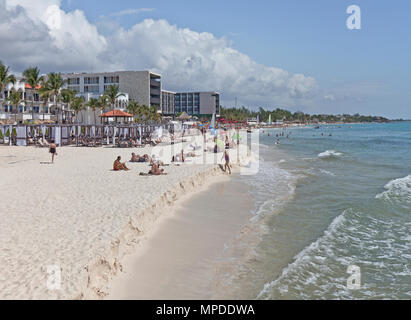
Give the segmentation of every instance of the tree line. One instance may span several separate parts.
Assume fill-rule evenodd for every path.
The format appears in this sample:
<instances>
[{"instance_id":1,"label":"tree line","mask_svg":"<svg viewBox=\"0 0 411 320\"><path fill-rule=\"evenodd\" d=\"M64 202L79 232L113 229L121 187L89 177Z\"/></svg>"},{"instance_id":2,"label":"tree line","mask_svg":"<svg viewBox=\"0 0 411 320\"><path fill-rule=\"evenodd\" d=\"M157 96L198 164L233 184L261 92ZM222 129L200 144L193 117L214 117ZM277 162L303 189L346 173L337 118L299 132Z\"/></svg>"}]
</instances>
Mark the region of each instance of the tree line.
<instances>
[{"instance_id":1,"label":"tree line","mask_svg":"<svg viewBox=\"0 0 411 320\"><path fill-rule=\"evenodd\" d=\"M303 112L295 112L293 113L284 109L278 108L271 110L266 110L260 107L258 111L249 109L244 106L240 108L228 108L220 107L220 113L221 117L232 121L247 121L247 119L259 118L260 122L269 122L270 114L272 122L280 121L306 123L330 122L343 122L347 123L360 122L387 122L390 121L386 118L378 116L365 116L358 114L350 115L348 114L338 115L315 114L311 115Z\"/></svg>"}]
</instances>

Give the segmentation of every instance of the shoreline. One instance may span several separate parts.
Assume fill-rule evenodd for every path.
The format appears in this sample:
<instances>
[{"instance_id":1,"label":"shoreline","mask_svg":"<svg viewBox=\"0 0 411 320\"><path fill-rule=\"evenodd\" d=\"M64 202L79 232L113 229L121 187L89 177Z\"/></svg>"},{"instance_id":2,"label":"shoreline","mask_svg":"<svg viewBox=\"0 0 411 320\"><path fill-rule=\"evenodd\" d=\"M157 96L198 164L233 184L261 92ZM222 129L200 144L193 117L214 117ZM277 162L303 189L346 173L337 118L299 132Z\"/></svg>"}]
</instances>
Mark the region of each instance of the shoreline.
<instances>
[{"instance_id":1,"label":"shoreline","mask_svg":"<svg viewBox=\"0 0 411 320\"><path fill-rule=\"evenodd\" d=\"M227 196L227 188L232 190L235 177L222 174L208 177L195 192L184 194L169 207L170 211L162 214L147 234L143 245L135 248L134 252L124 257L123 270L111 283L107 299L111 300L134 299L187 299L210 298L206 294L210 288L207 279L214 273L215 264L220 249L224 249L226 242L231 240L240 229L237 224L242 224L247 221L236 217L229 219L226 212L220 218L221 211L204 208L222 202L214 198L220 192ZM227 219L224 224L216 223L219 219ZM214 203L210 204L211 199L215 199Z\"/></svg>"},{"instance_id":2,"label":"shoreline","mask_svg":"<svg viewBox=\"0 0 411 320\"><path fill-rule=\"evenodd\" d=\"M179 205L183 202L200 193L205 191L210 185L224 181L229 179L218 165L214 167L196 174L181 181L172 188L168 190L158 199L146 208L137 213L135 219L130 221L123 233L119 236L120 242L117 242L112 249L114 254L110 258L111 262L104 259L99 259L95 262L91 262L91 267L88 271L89 275L89 284L95 284L92 288L87 288L80 298L88 300L93 299L101 299L109 296L110 289L110 285L123 271L123 260L136 253L134 252L140 249L144 250L146 243L159 226L157 225L167 218L171 213L166 210L175 210L175 206ZM188 190L191 188L199 188L195 190ZM142 221L135 221L140 219L142 216ZM105 291L101 291L104 287Z\"/></svg>"},{"instance_id":3,"label":"shoreline","mask_svg":"<svg viewBox=\"0 0 411 320\"><path fill-rule=\"evenodd\" d=\"M130 164L132 171L115 173L108 169L114 156L121 155L125 160L131 152L151 154L153 148L131 149L97 148L98 149L63 147L58 149L59 154L54 165L48 165L49 153L44 149L29 147L5 147L0 150L5 151L0 159L0 168L3 177L0 189L8 198L0 205L4 216L0 234L2 245L0 252L0 266L4 266L0 279L1 299L101 299L105 297L111 282L123 269L122 260L138 247L142 247L149 232L169 209L183 199L188 199L209 185L224 178L224 173L218 164L197 164L195 160L181 166L171 165L166 168L167 176L151 177L140 177L137 172L146 170L147 164ZM46 286L49 276L47 267L60 266L62 285L61 290L49 290ZM208 158L218 159L222 154L207 154ZM30 190L35 184L36 192Z\"/></svg>"}]
</instances>

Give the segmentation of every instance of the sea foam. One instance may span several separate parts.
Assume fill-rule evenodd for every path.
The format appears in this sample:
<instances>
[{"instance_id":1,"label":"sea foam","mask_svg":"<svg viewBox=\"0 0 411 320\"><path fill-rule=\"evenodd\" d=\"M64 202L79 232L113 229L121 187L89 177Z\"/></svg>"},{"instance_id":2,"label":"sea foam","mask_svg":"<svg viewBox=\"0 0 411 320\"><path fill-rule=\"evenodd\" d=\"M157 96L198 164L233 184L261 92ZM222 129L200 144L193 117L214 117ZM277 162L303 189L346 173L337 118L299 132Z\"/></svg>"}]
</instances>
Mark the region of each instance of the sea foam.
<instances>
[{"instance_id":1,"label":"sea foam","mask_svg":"<svg viewBox=\"0 0 411 320\"><path fill-rule=\"evenodd\" d=\"M405 176L407 177L392 180L387 184L385 186L386 191L377 195L376 198L385 200L390 201L397 200L401 200L405 201L409 203L411 202L411 175Z\"/></svg>"},{"instance_id":2,"label":"sea foam","mask_svg":"<svg viewBox=\"0 0 411 320\"><path fill-rule=\"evenodd\" d=\"M342 155L343 154L334 150L326 150L328 151L323 152L318 155L319 158L324 158L322 159L329 158L334 158L338 157Z\"/></svg>"}]
</instances>

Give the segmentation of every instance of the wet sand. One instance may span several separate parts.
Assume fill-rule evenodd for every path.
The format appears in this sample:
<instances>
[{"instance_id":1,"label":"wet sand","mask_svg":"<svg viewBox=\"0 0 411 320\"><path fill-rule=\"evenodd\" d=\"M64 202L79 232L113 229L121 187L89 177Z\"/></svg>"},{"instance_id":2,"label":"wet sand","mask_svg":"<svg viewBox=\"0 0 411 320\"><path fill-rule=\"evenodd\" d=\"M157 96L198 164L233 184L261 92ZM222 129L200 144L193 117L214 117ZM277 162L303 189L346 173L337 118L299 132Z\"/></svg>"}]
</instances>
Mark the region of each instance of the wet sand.
<instances>
[{"instance_id":1,"label":"wet sand","mask_svg":"<svg viewBox=\"0 0 411 320\"><path fill-rule=\"evenodd\" d=\"M228 257L225 253L241 234L241 230L251 217L252 202L247 193L246 187L242 185L239 176L234 176L230 179L224 178L205 187L203 191L178 202L174 210L161 220L147 237L147 243L135 253L125 258L123 262L123 273L114 279L107 299L213 299L220 281L222 266L226 266Z\"/></svg>"}]
</instances>

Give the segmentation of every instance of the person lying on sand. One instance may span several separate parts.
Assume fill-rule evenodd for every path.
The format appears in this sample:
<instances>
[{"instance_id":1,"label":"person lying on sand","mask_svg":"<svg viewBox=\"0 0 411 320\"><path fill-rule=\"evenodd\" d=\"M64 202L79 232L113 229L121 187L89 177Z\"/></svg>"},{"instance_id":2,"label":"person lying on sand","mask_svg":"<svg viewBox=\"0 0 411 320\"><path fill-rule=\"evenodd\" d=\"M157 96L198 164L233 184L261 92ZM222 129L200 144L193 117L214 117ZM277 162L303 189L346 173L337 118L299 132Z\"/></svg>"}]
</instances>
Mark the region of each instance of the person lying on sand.
<instances>
[{"instance_id":1,"label":"person lying on sand","mask_svg":"<svg viewBox=\"0 0 411 320\"><path fill-rule=\"evenodd\" d=\"M188 152L185 156L188 158L192 158L196 157L196 154L193 152Z\"/></svg>"},{"instance_id":2,"label":"person lying on sand","mask_svg":"<svg viewBox=\"0 0 411 320\"><path fill-rule=\"evenodd\" d=\"M130 170L126 167L125 163L121 163L121 158L122 157L118 156L113 165L113 170L116 171L128 171Z\"/></svg>"},{"instance_id":3,"label":"person lying on sand","mask_svg":"<svg viewBox=\"0 0 411 320\"><path fill-rule=\"evenodd\" d=\"M150 162L150 159L148 155L146 154L142 156L137 155L134 153L132 153L132 156L130 162L137 163L143 163Z\"/></svg>"},{"instance_id":4,"label":"person lying on sand","mask_svg":"<svg viewBox=\"0 0 411 320\"><path fill-rule=\"evenodd\" d=\"M141 162L140 161L140 157L134 153L133 152L131 158L130 162L135 163Z\"/></svg>"},{"instance_id":5,"label":"person lying on sand","mask_svg":"<svg viewBox=\"0 0 411 320\"><path fill-rule=\"evenodd\" d=\"M154 175L158 176L159 175L167 175L167 173L164 173L164 169L160 169L158 165L156 164L154 164L152 168L148 173L149 174L141 173L140 172L140 176L145 176Z\"/></svg>"}]
</instances>

